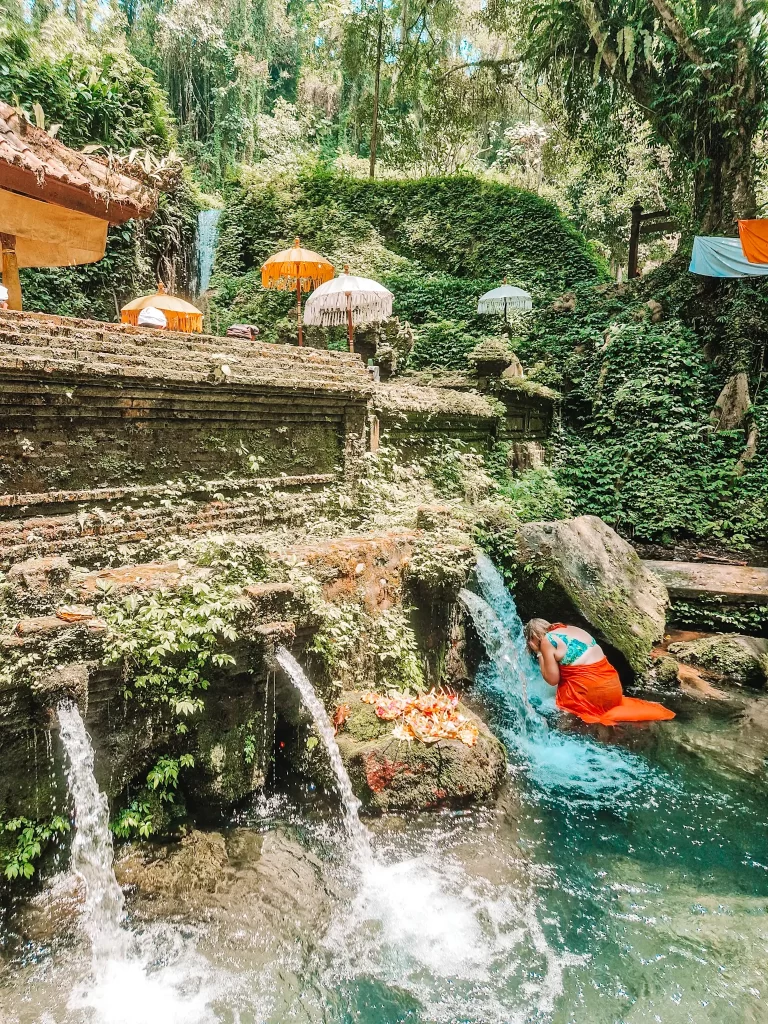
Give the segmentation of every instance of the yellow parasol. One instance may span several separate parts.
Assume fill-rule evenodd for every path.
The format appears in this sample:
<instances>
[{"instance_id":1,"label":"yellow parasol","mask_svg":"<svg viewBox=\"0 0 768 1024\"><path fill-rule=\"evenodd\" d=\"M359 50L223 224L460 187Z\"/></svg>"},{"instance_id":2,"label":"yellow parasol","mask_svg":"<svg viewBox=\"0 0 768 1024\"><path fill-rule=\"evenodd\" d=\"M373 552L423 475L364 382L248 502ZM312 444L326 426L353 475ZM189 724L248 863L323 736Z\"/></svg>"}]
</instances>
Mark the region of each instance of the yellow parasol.
<instances>
[{"instance_id":1,"label":"yellow parasol","mask_svg":"<svg viewBox=\"0 0 768 1024\"><path fill-rule=\"evenodd\" d=\"M167 293L163 284L159 282L157 293L140 297L126 304L121 310L121 322L138 326L138 317L141 310L147 307L154 307L161 310L165 315L168 322L168 329L189 332L202 332L203 326L203 313L190 303L178 297Z\"/></svg>"},{"instance_id":2,"label":"yellow parasol","mask_svg":"<svg viewBox=\"0 0 768 1024\"><path fill-rule=\"evenodd\" d=\"M279 252L268 259L262 266L262 285L266 288L281 290L296 289L297 303L298 344L303 346L303 335L301 313L301 291L308 292L333 278L334 268L330 262L315 252L300 247L300 240L296 237L293 248Z\"/></svg>"}]
</instances>

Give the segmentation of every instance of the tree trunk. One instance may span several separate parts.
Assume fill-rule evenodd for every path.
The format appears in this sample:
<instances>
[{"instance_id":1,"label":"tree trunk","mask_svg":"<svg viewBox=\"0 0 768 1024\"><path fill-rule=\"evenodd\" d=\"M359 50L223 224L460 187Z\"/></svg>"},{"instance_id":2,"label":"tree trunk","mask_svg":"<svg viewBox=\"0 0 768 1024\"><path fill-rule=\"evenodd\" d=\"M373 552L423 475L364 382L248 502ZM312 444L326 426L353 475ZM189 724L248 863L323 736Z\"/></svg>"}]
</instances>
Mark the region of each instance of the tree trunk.
<instances>
[{"instance_id":1,"label":"tree trunk","mask_svg":"<svg viewBox=\"0 0 768 1024\"><path fill-rule=\"evenodd\" d=\"M381 69L383 42L383 0L379 0L379 9L377 43L375 77L372 127L371 136L369 171L369 177L374 180L377 154L378 138L378 123Z\"/></svg>"},{"instance_id":2,"label":"tree trunk","mask_svg":"<svg viewBox=\"0 0 768 1024\"><path fill-rule=\"evenodd\" d=\"M738 220L755 218L757 209L755 186L755 170L752 150L753 136L742 125L742 130L731 139L715 141L704 169L697 173L695 180L695 206L700 218L700 232L707 235L723 234L733 237L738 233Z\"/></svg>"}]
</instances>

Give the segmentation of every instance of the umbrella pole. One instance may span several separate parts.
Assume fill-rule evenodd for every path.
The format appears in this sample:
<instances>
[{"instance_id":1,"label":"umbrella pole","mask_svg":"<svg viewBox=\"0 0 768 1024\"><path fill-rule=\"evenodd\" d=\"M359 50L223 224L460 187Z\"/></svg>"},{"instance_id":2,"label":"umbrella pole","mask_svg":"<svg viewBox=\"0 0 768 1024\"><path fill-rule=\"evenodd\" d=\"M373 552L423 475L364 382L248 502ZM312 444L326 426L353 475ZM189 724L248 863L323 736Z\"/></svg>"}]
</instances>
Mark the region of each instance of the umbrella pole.
<instances>
[{"instance_id":1,"label":"umbrella pole","mask_svg":"<svg viewBox=\"0 0 768 1024\"><path fill-rule=\"evenodd\" d=\"M299 265L297 263L297 314L298 336L298 344L301 348L303 345L303 335L301 313L301 279L299 275L300 271Z\"/></svg>"},{"instance_id":2,"label":"umbrella pole","mask_svg":"<svg viewBox=\"0 0 768 1024\"><path fill-rule=\"evenodd\" d=\"M352 313L352 308L351 293L346 293L347 307L347 317L348 341L349 351L354 353L354 333Z\"/></svg>"}]
</instances>

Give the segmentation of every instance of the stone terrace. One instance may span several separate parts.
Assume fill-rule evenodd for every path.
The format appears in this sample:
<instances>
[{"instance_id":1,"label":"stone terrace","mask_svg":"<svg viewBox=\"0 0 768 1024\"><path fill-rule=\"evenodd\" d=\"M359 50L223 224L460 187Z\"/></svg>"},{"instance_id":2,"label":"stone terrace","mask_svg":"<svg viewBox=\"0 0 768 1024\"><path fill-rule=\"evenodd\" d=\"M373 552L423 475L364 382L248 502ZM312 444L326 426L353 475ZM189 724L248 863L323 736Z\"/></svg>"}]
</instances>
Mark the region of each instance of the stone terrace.
<instances>
[{"instance_id":1,"label":"stone terrace","mask_svg":"<svg viewBox=\"0 0 768 1024\"><path fill-rule=\"evenodd\" d=\"M350 458L350 433L360 448L371 384L360 358L350 354L252 343L239 339L142 330L131 326L0 311L0 460L4 466L0 495L38 495L44 503L47 495L118 487L156 485L187 472L210 481L231 474L243 477L328 474Z\"/></svg>"}]
</instances>

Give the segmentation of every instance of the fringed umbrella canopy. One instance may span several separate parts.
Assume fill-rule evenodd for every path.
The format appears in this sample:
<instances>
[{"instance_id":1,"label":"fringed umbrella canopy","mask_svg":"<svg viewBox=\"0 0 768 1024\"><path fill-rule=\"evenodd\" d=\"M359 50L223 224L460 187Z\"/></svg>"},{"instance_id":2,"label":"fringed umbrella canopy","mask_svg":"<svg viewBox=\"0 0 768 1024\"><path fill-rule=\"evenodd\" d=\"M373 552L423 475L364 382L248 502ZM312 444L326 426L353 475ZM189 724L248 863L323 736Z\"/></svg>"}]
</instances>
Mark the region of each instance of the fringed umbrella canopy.
<instances>
[{"instance_id":1,"label":"fringed umbrella canopy","mask_svg":"<svg viewBox=\"0 0 768 1024\"><path fill-rule=\"evenodd\" d=\"M346 266L344 273L318 287L308 299L305 310L305 323L314 325L337 326L347 322L350 352L354 350L353 325L387 320L392 314L393 294L382 285L373 280L350 275Z\"/></svg>"},{"instance_id":2,"label":"fringed umbrella canopy","mask_svg":"<svg viewBox=\"0 0 768 1024\"><path fill-rule=\"evenodd\" d=\"M334 273L334 267L328 260L313 251L302 248L299 244L300 240L296 237L293 248L279 252L268 259L262 266L262 285L267 288L282 290L294 290L300 285L301 291L308 292L332 278Z\"/></svg>"},{"instance_id":3,"label":"fringed umbrella canopy","mask_svg":"<svg viewBox=\"0 0 768 1024\"><path fill-rule=\"evenodd\" d=\"M186 332L202 332L203 326L203 313L190 303L178 297L167 293L163 284L159 282L157 293L140 297L126 304L121 310L121 322L138 326L139 312L146 307L152 307L162 310L168 322L168 329Z\"/></svg>"},{"instance_id":4,"label":"fringed umbrella canopy","mask_svg":"<svg viewBox=\"0 0 768 1024\"><path fill-rule=\"evenodd\" d=\"M512 308L523 309L532 309L532 296L522 289L508 285L505 280L502 286L489 291L479 298L477 310L480 314L501 314L506 317L507 311Z\"/></svg>"},{"instance_id":5,"label":"fringed umbrella canopy","mask_svg":"<svg viewBox=\"0 0 768 1024\"><path fill-rule=\"evenodd\" d=\"M262 266L262 285L266 288L281 290L296 289L297 303L298 345L303 345L301 305L301 291L310 291L333 278L334 267L328 260L313 251L304 249L300 245L300 240L296 237L293 248L279 252L268 259Z\"/></svg>"}]
</instances>

